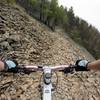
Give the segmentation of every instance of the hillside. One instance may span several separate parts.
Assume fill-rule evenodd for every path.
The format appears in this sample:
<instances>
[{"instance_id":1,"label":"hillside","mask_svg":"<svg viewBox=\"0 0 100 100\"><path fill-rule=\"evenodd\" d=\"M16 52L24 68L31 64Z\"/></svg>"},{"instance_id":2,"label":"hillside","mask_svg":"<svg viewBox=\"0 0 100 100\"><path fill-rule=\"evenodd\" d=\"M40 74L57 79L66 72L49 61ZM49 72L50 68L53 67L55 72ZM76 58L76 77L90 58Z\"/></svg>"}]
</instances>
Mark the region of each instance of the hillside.
<instances>
[{"instance_id":1,"label":"hillside","mask_svg":"<svg viewBox=\"0 0 100 100\"><path fill-rule=\"evenodd\" d=\"M59 0L13 0L15 1L24 8L25 8L26 12L33 17L37 19L48 26L50 28L54 31L56 26L62 27L66 32L67 33L68 33L71 38L79 44L83 46L97 59L99 59L100 57L100 32L92 25L88 23L88 22L81 18L78 17L80 16L75 16L74 10L73 7L71 7L68 9L67 7L59 6L58 1ZM10 1L12 0L7 0Z\"/></svg>"},{"instance_id":2,"label":"hillside","mask_svg":"<svg viewBox=\"0 0 100 100\"><path fill-rule=\"evenodd\" d=\"M78 45L67 36L65 32L60 29L57 29L56 32L52 32L48 27L36 20L31 17L26 13L24 9L17 5L12 6L6 4L0 3L0 52L1 50L0 55L5 57L11 57L16 59L21 64L45 65L50 65L71 64L75 63L76 60L80 58L84 58L89 60L90 61L94 60L94 59L86 50L86 49ZM99 96L100 94L100 82L99 77L100 79L100 73L98 72L79 72L74 74L64 75L62 73L58 73L59 79L58 87L57 91L54 96L54 100L67 100L65 99L72 100L96 100L95 98ZM0 100L40 100L40 95L37 86L38 88L40 73L33 73L30 75L22 75L5 73L0 73Z\"/></svg>"}]
</instances>

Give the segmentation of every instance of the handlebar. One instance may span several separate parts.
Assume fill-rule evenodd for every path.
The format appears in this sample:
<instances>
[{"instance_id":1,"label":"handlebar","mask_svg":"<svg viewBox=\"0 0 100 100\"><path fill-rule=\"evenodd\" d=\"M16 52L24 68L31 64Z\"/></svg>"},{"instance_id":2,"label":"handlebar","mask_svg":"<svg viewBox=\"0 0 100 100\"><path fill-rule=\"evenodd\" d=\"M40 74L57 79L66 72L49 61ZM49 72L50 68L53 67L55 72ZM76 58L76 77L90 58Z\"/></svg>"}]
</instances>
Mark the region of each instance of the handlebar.
<instances>
[{"instance_id":1,"label":"handlebar","mask_svg":"<svg viewBox=\"0 0 100 100\"><path fill-rule=\"evenodd\" d=\"M25 65L20 65L16 68L8 70L8 72L21 73L21 72L27 74L29 74L33 72L42 71L46 68L52 69L50 70L52 71L61 71L65 73L70 73L74 71L76 66L77 65L66 65L52 66L37 66L27 65L29 66Z\"/></svg>"}]
</instances>

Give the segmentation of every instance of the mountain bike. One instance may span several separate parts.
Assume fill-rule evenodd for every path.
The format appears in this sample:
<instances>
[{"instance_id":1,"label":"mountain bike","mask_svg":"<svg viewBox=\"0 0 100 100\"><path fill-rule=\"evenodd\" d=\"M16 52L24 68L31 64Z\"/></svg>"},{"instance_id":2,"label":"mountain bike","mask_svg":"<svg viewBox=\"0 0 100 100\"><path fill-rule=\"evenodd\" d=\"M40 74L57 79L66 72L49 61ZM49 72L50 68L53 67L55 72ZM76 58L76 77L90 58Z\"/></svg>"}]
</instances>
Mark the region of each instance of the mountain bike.
<instances>
[{"instance_id":1,"label":"mountain bike","mask_svg":"<svg viewBox=\"0 0 100 100\"><path fill-rule=\"evenodd\" d=\"M14 71L10 70L12 72L16 71L14 72L21 73L30 74L30 73L39 71L43 72L42 77L41 76L43 83L42 81L42 85L41 83L40 86L42 94L42 100L52 100L52 96L53 92L55 89L57 85L56 83L55 86L52 82L52 77L53 73L57 71L61 71L67 74L69 73L73 73L75 71L75 67L77 66L73 65L67 65L53 66L33 66L19 65L19 67L15 70L16 69L12 70Z\"/></svg>"}]
</instances>

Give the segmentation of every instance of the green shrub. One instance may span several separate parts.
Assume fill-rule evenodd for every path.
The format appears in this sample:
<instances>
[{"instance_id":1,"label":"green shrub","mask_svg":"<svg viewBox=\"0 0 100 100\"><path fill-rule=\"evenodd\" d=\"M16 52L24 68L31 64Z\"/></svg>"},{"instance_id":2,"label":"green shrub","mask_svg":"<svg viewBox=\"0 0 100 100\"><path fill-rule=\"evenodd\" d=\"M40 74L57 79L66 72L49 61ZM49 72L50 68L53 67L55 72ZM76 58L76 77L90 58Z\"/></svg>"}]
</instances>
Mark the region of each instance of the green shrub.
<instances>
[{"instance_id":1,"label":"green shrub","mask_svg":"<svg viewBox=\"0 0 100 100\"><path fill-rule=\"evenodd\" d=\"M16 1L17 0L6 0L8 4L14 4Z\"/></svg>"},{"instance_id":2,"label":"green shrub","mask_svg":"<svg viewBox=\"0 0 100 100\"><path fill-rule=\"evenodd\" d=\"M16 3L16 0L0 0L0 3L7 4L12 4Z\"/></svg>"}]
</instances>

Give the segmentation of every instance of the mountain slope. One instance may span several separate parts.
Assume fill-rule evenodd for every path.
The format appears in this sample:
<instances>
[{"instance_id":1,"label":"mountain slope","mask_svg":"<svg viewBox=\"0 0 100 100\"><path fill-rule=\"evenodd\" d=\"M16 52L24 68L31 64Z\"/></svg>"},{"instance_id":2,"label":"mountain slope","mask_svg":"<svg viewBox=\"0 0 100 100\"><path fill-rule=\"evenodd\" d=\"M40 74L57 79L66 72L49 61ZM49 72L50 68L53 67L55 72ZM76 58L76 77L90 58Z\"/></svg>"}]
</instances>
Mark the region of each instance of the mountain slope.
<instances>
[{"instance_id":1,"label":"mountain slope","mask_svg":"<svg viewBox=\"0 0 100 100\"><path fill-rule=\"evenodd\" d=\"M56 32L52 32L49 28L44 25L31 17L25 12L23 8L22 8L17 5L11 6L10 4L9 6L5 4L0 4L0 45L1 55L14 58L20 63L23 64L44 65L44 64L49 65L54 65L67 64L74 63L77 59L82 58L84 58L90 60L94 60L94 58L82 47L73 42L69 37L65 35L65 34L61 29L57 29ZM59 87L56 93L55 92L54 100L64 100L68 99L73 100L73 99L78 100L92 100L97 96L99 96L100 90L99 92L100 86L99 88L100 80L99 81L100 74L97 72L86 72L82 73L80 72L73 75L68 75L67 77L61 73L58 73L59 77L59 82L58 87ZM30 75L23 75L13 74L5 73L7 74L0 73L0 81L1 79L0 86L0 99L11 100L11 99L20 100L40 100L40 95L37 87L39 83L39 81L40 73L33 73Z\"/></svg>"}]
</instances>

